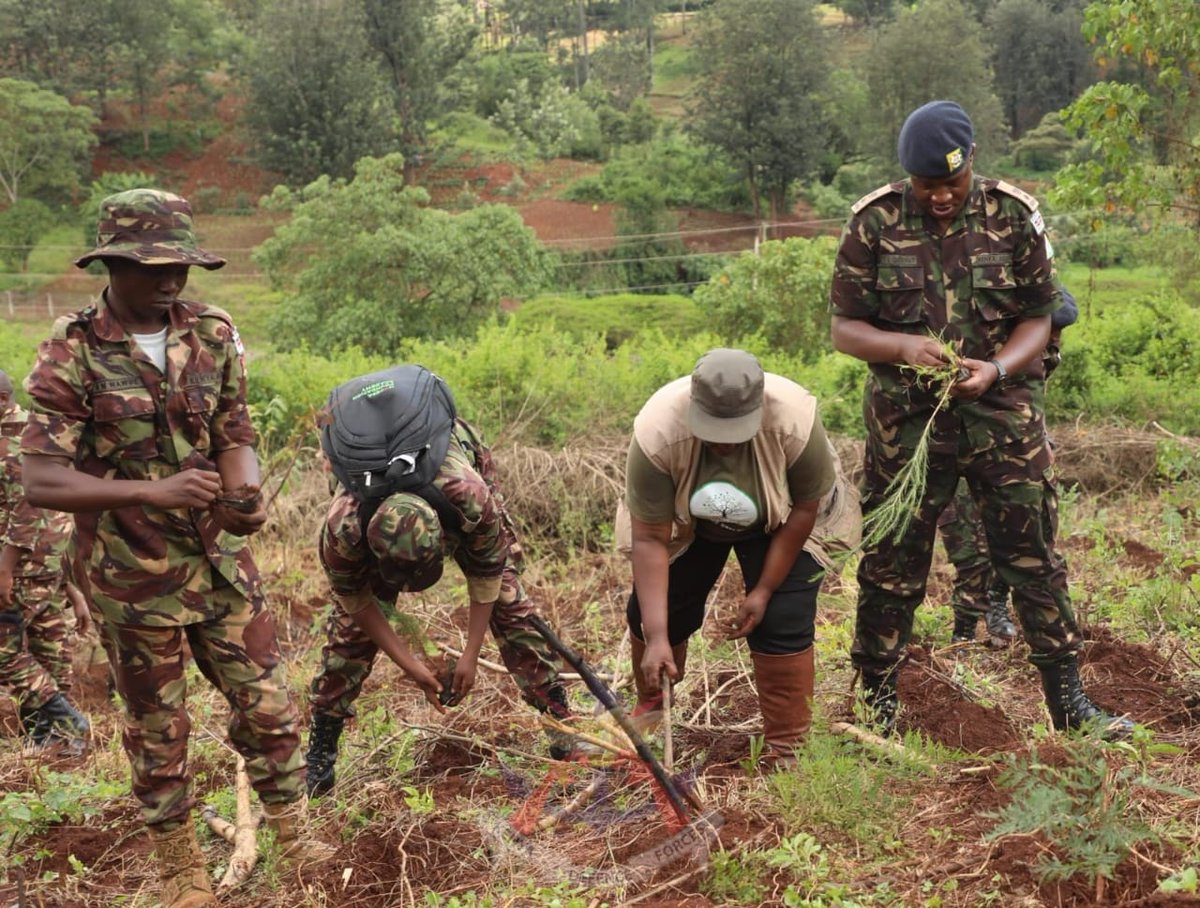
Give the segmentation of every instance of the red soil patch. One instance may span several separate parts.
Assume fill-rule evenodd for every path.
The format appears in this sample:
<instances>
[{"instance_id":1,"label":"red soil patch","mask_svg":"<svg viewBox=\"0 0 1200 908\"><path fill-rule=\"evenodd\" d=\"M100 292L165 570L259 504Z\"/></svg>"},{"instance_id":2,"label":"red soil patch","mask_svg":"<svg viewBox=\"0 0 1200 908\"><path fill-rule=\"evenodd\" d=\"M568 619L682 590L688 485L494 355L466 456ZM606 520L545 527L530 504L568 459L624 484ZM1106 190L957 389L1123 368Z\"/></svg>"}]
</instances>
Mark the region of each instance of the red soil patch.
<instances>
[{"instance_id":1,"label":"red soil patch","mask_svg":"<svg viewBox=\"0 0 1200 908\"><path fill-rule=\"evenodd\" d=\"M1106 627L1088 628L1085 635L1090 638L1083 651L1081 662L1081 675L1089 695L1099 705L1114 713L1130 715L1135 721L1165 732L1177 732L1200 724L1200 692L1181 682L1171 669L1169 661L1149 646L1120 640Z\"/></svg>"},{"instance_id":2,"label":"red soil patch","mask_svg":"<svg viewBox=\"0 0 1200 908\"><path fill-rule=\"evenodd\" d=\"M616 206L606 203L597 204L548 199L516 205L516 209L526 223L542 242L553 242L559 249L601 249L610 247L615 244L615 227L614 214Z\"/></svg>"},{"instance_id":3,"label":"red soil patch","mask_svg":"<svg viewBox=\"0 0 1200 908\"><path fill-rule=\"evenodd\" d=\"M910 647L908 663L900 673L898 682L900 701L904 707L898 725L898 731L919 730L936 743L971 753L987 754L1014 749L1020 745L1021 738L1002 709L987 707L964 698L963 693L934 672L930 664L928 652L920 647Z\"/></svg>"}]
</instances>

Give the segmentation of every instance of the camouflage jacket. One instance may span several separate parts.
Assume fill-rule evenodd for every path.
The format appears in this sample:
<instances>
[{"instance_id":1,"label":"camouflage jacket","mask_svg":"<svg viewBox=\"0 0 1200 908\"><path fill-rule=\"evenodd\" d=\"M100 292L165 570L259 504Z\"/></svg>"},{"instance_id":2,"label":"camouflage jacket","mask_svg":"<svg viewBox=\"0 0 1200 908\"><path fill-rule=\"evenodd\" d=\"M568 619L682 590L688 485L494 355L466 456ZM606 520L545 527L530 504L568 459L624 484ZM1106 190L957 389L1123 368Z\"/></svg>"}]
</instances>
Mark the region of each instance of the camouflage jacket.
<instances>
[{"instance_id":1,"label":"camouflage jacket","mask_svg":"<svg viewBox=\"0 0 1200 908\"><path fill-rule=\"evenodd\" d=\"M160 372L114 317L102 296L92 307L57 320L50 338L40 345L37 362L25 385L34 403L22 439L22 453L68 458L83 473L114 480L158 480L190 467L214 469L217 453L254 443L255 435L245 402L245 371L241 343L228 315L219 309L181 300L170 311L165 374ZM85 566L93 600L106 619L119 625L172 626L212 620L214 571L249 596L254 593L260 579L245 539L220 531L208 511L131 507L76 514L77 563Z\"/></svg>"},{"instance_id":2,"label":"camouflage jacket","mask_svg":"<svg viewBox=\"0 0 1200 908\"><path fill-rule=\"evenodd\" d=\"M891 184L869 194L854 205L837 254L831 294L832 311L837 316L866 320L881 330L935 336L954 343L965 357L989 360L1003 347L1018 320L1051 314L1060 299L1036 200L1008 183L976 176L963 207L944 236L937 235L935 222L915 207L908 181ZM972 402L954 402L936 418L930 450L942 453L985 450L1014 441L1038 436L1043 430L1044 375L1040 358L1033 361L1024 371ZM863 401L868 430L886 444L908 449L914 447L935 406L937 392L894 363L872 363Z\"/></svg>"},{"instance_id":3,"label":"camouflage jacket","mask_svg":"<svg viewBox=\"0 0 1200 908\"><path fill-rule=\"evenodd\" d=\"M32 507L25 499L22 483L19 450L19 440L26 421L26 411L16 406L0 415L0 547L11 545L23 551L13 574L28 577L56 577L62 573L64 552L75 528L70 514Z\"/></svg>"},{"instance_id":4,"label":"camouflage jacket","mask_svg":"<svg viewBox=\"0 0 1200 908\"><path fill-rule=\"evenodd\" d=\"M433 482L463 519L460 527L442 527L443 553L452 556L465 575L471 601L495 602L506 563L519 567L522 555L517 536L498 492L490 449L480 441L476 432L461 418L456 425L446 457ZM359 504L345 489L337 486L320 537L320 556L333 591L340 595L359 593L369 588L385 598L394 598L397 592L381 580L376 559L363 540ZM393 540L397 549L409 551L422 548L411 540Z\"/></svg>"}]
</instances>

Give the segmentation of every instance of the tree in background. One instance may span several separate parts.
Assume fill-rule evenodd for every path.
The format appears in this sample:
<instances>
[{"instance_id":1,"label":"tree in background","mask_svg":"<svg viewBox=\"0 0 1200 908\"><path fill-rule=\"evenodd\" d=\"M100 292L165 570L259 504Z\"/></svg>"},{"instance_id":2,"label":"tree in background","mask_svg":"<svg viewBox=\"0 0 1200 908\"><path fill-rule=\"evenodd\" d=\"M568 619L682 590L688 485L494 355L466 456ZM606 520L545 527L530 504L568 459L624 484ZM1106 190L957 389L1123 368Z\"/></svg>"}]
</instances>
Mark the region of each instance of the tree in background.
<instances>
[{"instance_id":1,"label":"tree in background","mask_svg":"<svg viewBox=\"0 0 1200 908\"><path fill-rule=\"evenodd\" d=\"M736 257L727 268L695 291L694 298L720 336L732 343L751 337L759 337L773 348L801 356L805 362L814 362L830 350L828 302L834 261L838 243L835 237L818 237L813 239L793 238L761 244L756 254L746 253Z\"/></svg>"},{"instance_id":2,"label":"tree in background","mask_svg":"<svg viewBox=\"0 0 1200 908\"><path fill-rule=\"evenodd\" d=\"M817 19L813 0L719 0L703 13L694 51L700 70L689 108L690 128L697 137L722 150L740 167L750 185L756 216L762 216L761 196L768 197L772 220L785 215L788 194L796 181L810 178L818 167L830 129L823 99L830 67L823 51L827 39Z\"/></svg>"},{"instance_id":3,"label":"tree in background","mask_svg":"<svg viewBox=\"0 0 1200 908\"><path fill-rule=\"evenodd\" d=\"M865 110L857 145L868 154L895 167L897 137L908 113L930 100L947 99L959 102L972 117L981 159L1003 152L1007 145L1007 131L1000 102L995 95L982 29L971 10L960 0L926 0L914 9L901 10L895 21L879 31L862 66L870 102Z\"/></svg>"},{"instance_id":4,"label":"tree in background","mask_svg":"<svg viewBox=\"0 0 1200 908\"><path fill-rule=\"evenodd\" d=\"M847 16L869 27L876 26L883 22L891 19L894 14L895 0L834 0L833 4Z\"/></svg>"},{"instance_id":5,"label":"tree in background","mask_svg":"<svg viewBox=\"0 0 1200 908\"><path fill-rule=\"evenodd\" d=\"M387 93L387 82L367 39L361 5L355 0L274 0L259 16L253 49L246 66L249 86L247 120L258 143L258 154L264 166L283 175L290 185L303 185L325 174L335 177L350 177L359 158L384 152L395 143L395 111Z\"/></svg>"},{"instance_id":6,"label":"tree in background","mask_svg":"<svg viewBox=\"0 0 1200 908\"><path fill-rule=\"evenodd\" d=\"M388 76L395 109L399 119L400 149L410 167L426 143L428 122L437 115L437 89L442 80L469 52L477 36L477 29L461 5L441 3L437 0L362 0L367 40L379 57Z\"/></svg>"},{"instance_id":7,"label":"tree in background","mask_svg":"<svg viewBox=\"0 0 1200 908\"><path fill-rule=\"evenodd\" d=\"M96 118L88 108L72 104L63 96L22 80L2 78L0 84L0 187L8 204L13 206L23 197L38 192L51 195L69 192L76 187L96 140L92 130Z\"/></svg>"},{"instance_id":8,"label":"tree in background","mask_svg":"<svg viewBox=\"0 0 1200 908\"><path fill-rule=\"evenodd\" d=\"M253 254L276 288L289 297L273 322L274 337L283 350L304 346L325 352L353 345L373 353L399 355L406 339L468 335L483 321L497 313L502 299L525 296L544 285L548 270L539 243L512 207L488 204L455 216L427 207L428 193L404 183L402 155L394 154L358 161L352 181L334 180L324 176L297 192L279 186L267 200L268 207L291 211L292 217Z\"/></svg>"},{"instance_id":9,"label":"tree in background","mask_svg":"<svg viewBox=\"0 0 1200 908\"><path fill-rule=\"evenodd\" d=\"M999 0L985 18L986 42L990 49L996 89L1014 138L1019 138L1051 111L1057 111L1073 101L1095 79L1096 71L1089 48L1082 34L1083 0L1061 0L1049 3L1044 0Z\"/></svg>"},{"instance_id":10,"label":"tree in background","mask_svg":"<svg viewBox=\"0 0 1200 908\"><path fill-rule=\"evenodd\" d=\"M36 199L25 197L0 212L0 259L9 267L25 272L28 268L29 257L39 241L55 224L55 214L48 206Z\"/></svg>"},{"instance_id":11,"label":"tree in background","mask_svg":"<svg viewBox=\"0 0 1200 908\"><path fill-rule=\"evenodd\" d=\"M1092 150L1092 158L1060 170L1055 199L1063 204L1111 213L1121 209L1161 221L1181 220L1191 229L1190 246L1193 261L1196 235L1200 232L1200 112L1200 4L1186 0L1094 0L1086 10L1084 34L1096 44L1101 66L1132 62L1138 68L1142 81L1105 81L1091 85L1063 114L1068 127L1082 131Z\"/></svg>"}]
</instances>

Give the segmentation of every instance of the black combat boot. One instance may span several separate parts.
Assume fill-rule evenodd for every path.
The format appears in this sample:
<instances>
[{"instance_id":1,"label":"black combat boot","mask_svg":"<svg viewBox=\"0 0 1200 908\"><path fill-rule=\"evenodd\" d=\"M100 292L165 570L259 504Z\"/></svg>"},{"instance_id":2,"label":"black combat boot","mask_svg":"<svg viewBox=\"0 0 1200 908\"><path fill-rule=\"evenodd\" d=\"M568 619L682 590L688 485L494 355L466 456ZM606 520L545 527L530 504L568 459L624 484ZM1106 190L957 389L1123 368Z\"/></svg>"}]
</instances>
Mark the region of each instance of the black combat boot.
<instances>
[{"instance_id":1,"label":"black combat boot","mask_svg":"<svg viewBox=\"0 0 1200 908\"><path fill-rule=\"evenodd\" d=\"M1092 703L1083 690L1079 676L1077 658L1073 655L1067 659L1050 665L1038 666L1042 676L1046 701L1054 729L1061 731L1092 727L1098 729L1105 740L1123 740L1129 738L1133 730L1133 724L1128 718L1111 716Z\"/></svg>"},{"instance_id":2,"label":"black combat boot","mask_svg":"<svg viewBox=\"0 0 1200 908\"><path fill-rule=\"evenodd\" d=\"M995 646L1006 646L1012 643L1019 635L1018 629L1009 617L1007 587L1001 596L994 595L995 590L989 590L989 607L984 619L990 642Z\"/></svg>"},{"instance_id":3,"label":"black combat boot","mask_svg":"<svg viewBox=\"0 0 1200 908\"><path fill-rule=\"evenodd\" d=\"M978 616L956 610L951 640L951 644L975 642Z\"/></svg>"},{"instance_id":4,"label":"black combat boot","mask_svg":"<svg viewBox=\"0 0 1200 908\"><path fill-rule=\"evenodd\" d=\"M899 703L896 682L899 667L894 667L884 672L876 673L862 668L863 703L868 713L866 719L872 730L883 737L890 737L894 732Z\"/></svg>"},{"instance_id":5,"label":"black combat boot","mask_svg":"<svg viewBox=\"0 0 1200 908\"><path fill-rule=\"evenodd\" d=\"M309 745L306 758L307 768L306 788L310 798L328 793L335 785L335 763L337 755L338 743L344 727L344 719L321 714L313 714L309 737Z\"/></svg>"},{"instance_id":6,"label":"black combat boot","mask_svg":"<svg viewBox=\"0 0 1200 908\"><path fill-rule=\"evenodd\" d=\"M62 742L64 755L80 755L86 750L91 729L89 721L67 698L63 693L59 692L31 714L26 710L21 710L22 723L33 744L40 747Z\"/></svg>"},{"instance_id":7,"label":"black combat boot","mask_svg":"<svg viewBox=\"0 0 1200 908\"><path fill-rule=\"evenodd\" d=\"M23 735L31 740L33 744L40 746L46 743L49 735L49 721L43 716L40 708L33 708L25 706L19 706L19 718Z\"/></svg>"},{"instance_id":8,"label":"black combat boot","mask_svg":"<svg viewBox=\"0 0 1200 908\"><path fill-rule=\"evenodd\" d=\"M546 734L549 741L548 753L553 760L567 760L579 756L578 748L579 742L575 736L567 732L551 728L545 728ZM538 709L561 722L567 722L572 716L565 689L559 681L545 690L546 703Z\"/></svg>"}]
</instances>

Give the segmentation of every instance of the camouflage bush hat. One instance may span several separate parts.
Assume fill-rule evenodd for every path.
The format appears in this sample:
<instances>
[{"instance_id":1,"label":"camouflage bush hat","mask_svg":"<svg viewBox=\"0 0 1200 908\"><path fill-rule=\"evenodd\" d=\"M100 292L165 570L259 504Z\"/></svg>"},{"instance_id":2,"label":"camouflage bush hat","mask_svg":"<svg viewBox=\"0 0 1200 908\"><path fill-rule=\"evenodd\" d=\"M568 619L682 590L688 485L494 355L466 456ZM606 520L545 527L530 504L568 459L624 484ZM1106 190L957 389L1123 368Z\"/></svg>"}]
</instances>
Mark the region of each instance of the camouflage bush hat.
<instances>
[{"instance_id":1,"label":"camouflage bush hat","mask_svg":"<svg viewBox=\"0 0 1200 908\"><path fill-rule=\"evenodd\" d=\"M403 492L391 495L381 503L368 524L366 535L368 546L377 560L381 579L389 586L403 592L412 592L428 589L440 579L443 571L443 548L442 529L437 514L429 503L415 494Z\"/></svg>"},{"instance_id":2,"label":"camouflage bush hat","mask_svg":"<svg viewBox=\"0 0 1200 908\"><path fill-rule=\"evenodd\" d=\"M955 102L946 100L931 101L915 110L906 119L899 134L897 148L899 163L907 173L914 176L933 179L954 176L967 166L974 143L972 121L963 108Z\"/></svg>"},{"instance_id":3,"label":"camouflage bush hat","mask_svg":"<svg viewBox=\"0 0 1200 908\"><path fill-rule=\"evenodd\" d=\"M204 250L197 245L194 232L191 206L185 198L163 191L151 189L133 189L106 197L100 204L96 248L75 261L77 267L84 268L93 260L107 258L121 258L149 265L187 264L214 270L226 265L226 260Z\"/></svg>"},{"instance_id":4,"label":"camouflage bush hat","mask_svg":"<svg viewBox=\"0 0 1200 908\"><path fill-rule=\"evenodd\" d=\"M696 437L706 442L732 444L748 441L756 435L761 425L764 393L764 373L757 359L746 351L718 347L700 356L692 374L689 414L689 428Z\"/></svg>"}]
</instances>

